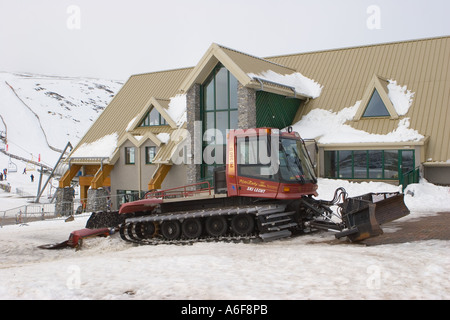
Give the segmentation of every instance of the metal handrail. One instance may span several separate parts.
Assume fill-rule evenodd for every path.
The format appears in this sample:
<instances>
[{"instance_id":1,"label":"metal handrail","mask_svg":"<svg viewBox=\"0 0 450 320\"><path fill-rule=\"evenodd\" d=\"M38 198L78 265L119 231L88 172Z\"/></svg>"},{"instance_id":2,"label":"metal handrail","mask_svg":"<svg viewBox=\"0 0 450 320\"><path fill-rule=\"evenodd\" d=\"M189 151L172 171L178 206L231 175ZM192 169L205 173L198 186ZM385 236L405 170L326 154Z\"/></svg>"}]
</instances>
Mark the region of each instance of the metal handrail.
<instances>
[{"instance_id":1,"label":"metal handrail","mask_svg":"<svg viewBox=\"0 0 450 320\"><path fill-rule=\"evenodd\" d=\"M168 199L177 198L184 198L191 197L199 193L208 192L210 196L212 188L208 181L204 181L193 184L168 189L156 191L150 191L145 194L145 199L154 198ZM200 186L206 184L206 186L198 189L192 190L188 190L194 187Z\"/></svg>"},{"instance_id":2,"label":"metal handrail","mask_svg":"<svg viewBox=\"0 0 450 320\"><path fill-rule=\"evenodd\" d=\"M405 173L401 175L401 179L400 183L402 186L403 191L405 190L408 185L414 183L418 183L420 178L420 167L415 167L417 168L412 169Z\"/></svg>"}]
</instances>

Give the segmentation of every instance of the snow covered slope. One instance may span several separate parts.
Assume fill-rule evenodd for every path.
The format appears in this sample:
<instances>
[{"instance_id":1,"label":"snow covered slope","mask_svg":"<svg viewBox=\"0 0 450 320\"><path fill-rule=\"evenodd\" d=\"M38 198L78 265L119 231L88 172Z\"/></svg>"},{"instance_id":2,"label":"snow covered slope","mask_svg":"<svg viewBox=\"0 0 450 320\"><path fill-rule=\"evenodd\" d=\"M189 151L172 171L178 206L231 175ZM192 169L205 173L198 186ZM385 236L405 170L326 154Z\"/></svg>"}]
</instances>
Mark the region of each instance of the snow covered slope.
<instances>
[{"instance_id":1,"label":"snow covered slope","mask_svg":"<svg viewBox=\"0 0 450 320\"><path fill-rule=\"evenodd\" d=\"M62 150L69 140L74 147L122 86L123 82L108 80L80 78L57 77L40 75L0 73L0 111L3 121L0 121L0 131L7 131L8 147L8 152L31 160L38 161L40 156L41 162L53 167L60 154L55 149ZM7 168L9 158L0 153L0 169ZM13 160L18 166L18 170L22 171L26 164Z\"/></svg>"}]
</instances>

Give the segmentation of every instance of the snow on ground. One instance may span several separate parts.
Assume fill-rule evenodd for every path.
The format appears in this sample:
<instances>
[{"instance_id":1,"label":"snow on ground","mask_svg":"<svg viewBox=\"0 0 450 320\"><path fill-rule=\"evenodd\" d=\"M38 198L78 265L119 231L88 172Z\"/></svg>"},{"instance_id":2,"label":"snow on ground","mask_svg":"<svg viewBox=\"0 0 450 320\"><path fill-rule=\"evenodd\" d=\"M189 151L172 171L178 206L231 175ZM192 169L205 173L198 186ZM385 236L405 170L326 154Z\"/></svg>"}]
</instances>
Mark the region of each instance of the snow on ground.
<instances>
[{"instance_id":1,"label":"snow on ground","mask_svg":"<svg viewBox=\"0 0 450 320\"><path fill-rule=\"evenodd\" d=\"M160 245L156 246L134 246L123 242L117 234L110 237L87 240L81 250L68 249L52 251L40 250L36 246L65 239L72 230L82 228L87 218L79 216L74 222L66 223L62 220L31 223L27 226L5 226L0 233L1 250L0 298L7 299L245 299L448 299L450 295L450 286L448 275L450 263L448 241L429 241L370 247L351 244L332 245L327 242L333 237L326 233L302 236L294 239L257 244L199 243L189 246Z\"/></svg>"},{"instance_id":2,"label":"snow on ground","mask_svg":"<svg viewBox=\"0 0 450 320\"><path fill-rule=\"evenodd\" d=\"M314 233L290 239L258 244L198 243L188 246L161 245L157 246L135 246L121 240L118 234L105 238L86 239L82 249L42 250L36 246L66 240L71 231L83 228L89 216L85 215L76 217L75 221L66 223L63 219L35 222L24 225L3 226L0 230L0 299L204 299L217 300L272 299L279 300L316 299L450 299L450 249L448 241L435 240L367 247L342 241L337 244L332 233ZM344 186L351 196L368 192L397 191L398 187L380 183L353 183L337 180L319 179L319 198L331 199L336 186ZM414 198L409 193L405 198L425 199L435 207L428 212L449 210L450 188L437 187L423 182L407 188L414 191ZM412 201L410 209L415 209Z\"/></svg>"}]
</instances>

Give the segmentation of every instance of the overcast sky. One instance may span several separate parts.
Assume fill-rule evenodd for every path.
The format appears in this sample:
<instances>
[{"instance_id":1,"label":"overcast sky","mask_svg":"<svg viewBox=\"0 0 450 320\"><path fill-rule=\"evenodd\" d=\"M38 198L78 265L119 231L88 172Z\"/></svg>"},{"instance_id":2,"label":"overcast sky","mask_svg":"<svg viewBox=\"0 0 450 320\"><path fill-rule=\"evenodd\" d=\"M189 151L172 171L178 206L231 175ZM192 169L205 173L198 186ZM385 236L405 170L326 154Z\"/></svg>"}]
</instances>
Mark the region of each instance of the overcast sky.
<instances>
[{"instance_id":1,"label":"overcast sky","mask_svg":"<svg viewBox=\"0 0 450 320\"><path fill-rule=\"evenodd\" d=\"M52 75L98 77L125 81L132 74L195 66L213 42L251 54L262 57L396 41L450 35L450 1L444 0L281 0L95 0L0 0L0 71L38 73Z\"/></svg>"}]
</instances>

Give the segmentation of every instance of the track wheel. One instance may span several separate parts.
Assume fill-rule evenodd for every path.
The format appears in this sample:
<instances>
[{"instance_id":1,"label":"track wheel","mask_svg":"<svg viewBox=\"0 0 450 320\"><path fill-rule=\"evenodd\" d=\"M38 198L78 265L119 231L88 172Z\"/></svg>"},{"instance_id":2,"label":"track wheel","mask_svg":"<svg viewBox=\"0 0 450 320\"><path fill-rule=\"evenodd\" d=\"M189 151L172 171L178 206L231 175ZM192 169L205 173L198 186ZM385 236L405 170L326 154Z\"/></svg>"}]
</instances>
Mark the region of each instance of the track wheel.
<instances>
[{"instance_id":1,"label":"track wheel","mask_svg":"<svg viewBox=\"0 0 450 320\"><path fill-rule=\"evenodd\" d=\"M202 225L199 219L191 218L184 220L182 224L182 232L185 237L189 239L198 238L202 233Z\"/></svg>"},{"instance_id":2,"label":"track wheel","mask_svg":"<svg viewBox=\"0 0 450 320\"><path fill-rule=\"evenodd\" d=\"M223 236L227 231L228 227L226 218L223 216L212 216L208 218L207 218L205 223L205 227L206 231L210 236L217 237Z\"/></svg>"},{"instance_id":3,"label":"track wheel","mask_svg":"<svg viewBox=\"0 0 450 320\"><path fill-rule=\"evenodd\" d=\"M138 222L135 228L135 231L138 237L145 239L151 238L155 235L156 231L156 230L155 226L153 222L140 222L139 224Z\"/></svg>"},{"instance_id":4,"label":"track wheel","mask_svg":"<svg viewBox=\"0 0 450 320\"><path fill-rule=\"evenodd\" d=\"M231 221L231 225L232 231L239 235L243 235L248 234L252 232L254 228L254 220L252 216L248 214L239 214L235 216L234 216Z\"/></svg>"},{"instance_id":5,"label":"track wheel","mask_svg":"<svg viewBox=\"0 0 450 320\"><path fill-rule=\"evenodd\" d=\"M135 233L135 229L136 225L132 223L131 223L127 225L127 236L133 240L139 240L139 237Z\"/></svg>"},{"instance_id":6,"label":"track wheel","mask_svg":"<svg viewBox=\"0 0 450 320\"><path fill-rule=\"evenodd\" d=\"M165 238L169 240L174 240L180 237L181 231L180 222L176 220L172 220L174 221L164 221L161 225L161 232L164 238Z\"/></svg>"},{"instance_id":7,"label":"track wheel","mask_svg":"<svg viewBox=\"0 0 450 320\"><path fill-rule=\"evenodd\" d=\"M126 226L127 225L123 224L121 226L120 224L119 230L120 236L123 240L128 241L130 240L126 237L125 233L126 229L125 225Z\"/></svg>"}]
</instances>

